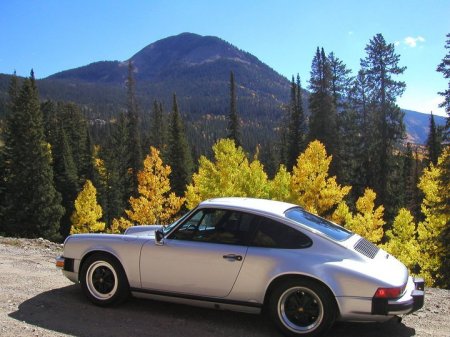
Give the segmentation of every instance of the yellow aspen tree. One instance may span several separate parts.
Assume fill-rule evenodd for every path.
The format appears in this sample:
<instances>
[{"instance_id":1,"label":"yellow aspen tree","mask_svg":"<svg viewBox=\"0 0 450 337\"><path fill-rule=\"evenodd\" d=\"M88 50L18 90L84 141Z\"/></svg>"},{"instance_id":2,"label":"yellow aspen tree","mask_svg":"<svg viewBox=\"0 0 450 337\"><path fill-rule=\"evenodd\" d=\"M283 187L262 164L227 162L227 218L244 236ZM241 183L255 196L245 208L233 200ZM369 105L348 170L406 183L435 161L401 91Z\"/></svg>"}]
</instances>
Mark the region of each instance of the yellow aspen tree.
<instances>
[{"instance_id":1,"label":"yellow aspen tree","mask_svg":"<svg viewBox=\"0 0 450 337\"><path fill-rule=\"evenodd\" d=\"M107 179L107 171L105 165L104 160L100 158L99 154L100 150L100 146L98 145L94 145L93 154L94 167L96 170L103 184Z\"/></svg>"},{"instance_id":2,"label":"yellow aspen tree","mask_svg":"<svg viewBox=\"0 0 450 337\"><path fill-rule=\"evenodd\" d=\"M403 208L399 210L398 214L394 220L392 230L388 230L386 234L388 241L383 245L381 247L404 263L411 272L415 269L418 259L419 246L416 237L416 225L413 217L409 210Z\"/></svg>"},{"instance_id":3,"label":"yellow aspen tree","mask_svg":"<svg viewBox=\"0 0 450 337\"><path fill-rule=\"evenodd\" d=\"M113 220L110 227L107 231L109 233L114 234L118 234L122 233L128 228L134 225L131 221L128 220L123 217L121 217L117 219L113 219Z\"/></svg>"},{"instance_id":4,"label":"yellow aspen tree","mask_svg":"<svg viewBox=\"0 0 450 337\"><path fill-rule=\"evenodd\" d=\"M284 201L290 201L291 197L290 188L291 174L289 173L284 165L280 165L280 166L275 176L269 183L269 198L273 200Z\"/></svg>"},{"instance_id":5,"label":"yellow aspen tree","mask_svg":"<svg viewBox=\"0 0 450 337\"><path fill-rule=\"evenodd\" d=\"M242 190L245 195L250 197L261 198L265 199L269 198L269 187L268 177L264 170L262 163L256 158L247 167L243 167L244 171L241 177Z\"/></svg>"},{"instance_id":6,"label":"yellow aspen tree","mask_svg":"<svg viewBox=\"0 0 450 337\"><path fill-rule=\"evenodd\" d=\"M345 201L341 201L335 210L332 215L331 220L336 223L343 226L347 223L349 222L353 219L353 215Z\"/></svg>"},{"instance_id":7,"label":"yellow aspen tree","mask_svg":"<svg viewBox=\"0 0 450 337\"><path fill-rule=\"evenodd\" d=\"M191 184L187 187L186 196L186 203L188 208L191 209L205 199L217 197L248 197L269 198L269 193L268 178L261 163L255 158L250 164L241 146L237 147L232 139L220 139L213 147L214 161L210 161L206 157L202 156L199 161L199 167L198 172L193 175Z\"/></svg>"},{"instance_id":8,"label":"yellow aspen tree","mask_svg":"<svg viewBox=\"0 0 450 337\"><path fill-rule=\"evenodd\" d=\"M418 240L420 251L419 265L421 269L421 273L429 286L438 285L448 285L450 281L444 278L445 268L448 270L448 265L443 268L444 258L449 248L444 244L443 237L446 230L448 230L450 221L449 206L444 202L444 198L448 197L450 185L444 183L443 174L447 171L444 166L450 154L450 148L447 147L439 158L436 167L431 163L429 168L425 169L418 185L424 194L424 198L421 206L421 210L425 218L424 221L418 223Z\"/></svg>"},{"instance_id":9,"label":"yellow aspen tree","mask_svg":"<svg viewBox=\"0 0 450 337\"><path fill-rule=\"evenodd\" d=\"M368 240L376 244L380 243L384 233L383 226L385 223L383 219L384 207L380 205L379 207L375 208L376 193L369 188L366 188L364 195L357 200L356 205L357 213L353 216L346 215L346 219L345 226L352 231L364 237Z\"/></svg>"},{"instance_id":10,"label":"yellow aspen tree","mask_svg":"<svg viewBox=\"0 0 450 337\"><path fill-rule=\"evenodd\" d=\"M105 228L105 223L98 221L102 216L102 207L97 203L96 192L95 188L90 180L86 180L85 184L75 200L75 210L71 217L72 226L71 227L70 234L97 232L102 232Z\"/></svg>"},{"instance_id":11,"label":"yellow aspen tree","mask_svg":"<svg viewBox=\"0 0 450 337\"><path fill-rule=\"evenodd\" d=\"M163 163L160 157L160 153L155 147L150 147L150 154L145 157L143 169L138 172L138 190L139 196L136 198L130 197L129 201L131 209L125 211L130 221L141 225L168 224L179 211L184 202L184 198L177 197L174 192L170 192L171 190L169 175L172 169ZM127 223L126 220L120 219L115 223L120 225L119 227L122 231Z\"/></svg>"},{"instance_id":12,"label":"yellow aspen tree","mask_svg":"<svg viewBox=\"0 0 450 337\"><path fill-rule=\"evenodd\" d=\"M291 181L291 201L303 207L308 211L323 216L342 201L344 197L348 194L351 188L350 186L345 186L341 187L336 181L336 177L329 177L328 172L332 157L327 155L324 145L318 141L312 141L304 152L298 157L296 166L293 169Z\"/></svg>"}]
</instances>

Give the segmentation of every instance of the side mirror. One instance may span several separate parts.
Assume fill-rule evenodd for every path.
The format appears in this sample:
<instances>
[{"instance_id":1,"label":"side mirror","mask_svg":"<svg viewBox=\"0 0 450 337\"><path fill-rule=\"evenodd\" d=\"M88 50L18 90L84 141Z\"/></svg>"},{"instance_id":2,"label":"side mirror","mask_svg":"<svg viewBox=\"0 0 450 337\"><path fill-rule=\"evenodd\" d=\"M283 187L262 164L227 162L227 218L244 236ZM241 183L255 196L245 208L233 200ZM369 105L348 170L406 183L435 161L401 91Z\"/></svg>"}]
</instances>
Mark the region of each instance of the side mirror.
<instances>
[{"instance_id":1,"label":"side mirror","mask_svg":"<svg viewBox=\"0 0 450 337\"><path fill-rule=\"evenodd\" d=\"M163 245L164 243L164 234L162 230L160 229L159 229L155 231L155 243L158 245Z\"/></svg>"}]
</instances>

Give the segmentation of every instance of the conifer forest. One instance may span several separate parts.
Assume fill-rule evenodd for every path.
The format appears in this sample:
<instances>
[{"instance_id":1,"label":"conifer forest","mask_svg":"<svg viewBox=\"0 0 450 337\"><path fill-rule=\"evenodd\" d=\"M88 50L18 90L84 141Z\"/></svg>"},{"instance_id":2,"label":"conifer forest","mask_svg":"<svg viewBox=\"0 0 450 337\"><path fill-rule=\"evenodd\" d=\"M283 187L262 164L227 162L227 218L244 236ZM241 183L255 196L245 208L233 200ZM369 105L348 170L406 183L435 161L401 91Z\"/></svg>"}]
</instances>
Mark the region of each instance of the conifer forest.
<instances>
[{"instance_id":1,"label":"conifer forest","mask_svg":"<svg viewBox=\"0 0 450 337\"><path fill-rule=\"evenodd\" d=\"M431 113L427 141L423 147L407 143L402 111L396 102L407 86L399 79L405 70L393 44L378 33L366 44L358 71L350 70L338 56L319 47L313 54L309 79L292 76L289 103L284 105L282 115L271 132L255 134L252 122L242 117L243 109L236 90L239 86L239 73L228 70L229 78L223 116L202 115L203 123L186 115L174 90L170 104L155 99L148 109L139 102L132 61L128 63L128 75L123 88L126 100L124 109L112 104L109 118L99 120L91 118L84 106L73 102L42 99L32 70L29 78L10 77L7 102L0 114L0 235L20 237L41 237L59 242L72 233L99 232L120 233L132 225L168 224L206 198L226 196L265 198L291 202L360 234L400 259L412 273L423 275L430 286L450 288L450 125L450 33L445 46L447 53L435 68L449 83L448 88L442 88L442 105L448 114L445 127L437 126Z\"/></svg>"}]
</instances>

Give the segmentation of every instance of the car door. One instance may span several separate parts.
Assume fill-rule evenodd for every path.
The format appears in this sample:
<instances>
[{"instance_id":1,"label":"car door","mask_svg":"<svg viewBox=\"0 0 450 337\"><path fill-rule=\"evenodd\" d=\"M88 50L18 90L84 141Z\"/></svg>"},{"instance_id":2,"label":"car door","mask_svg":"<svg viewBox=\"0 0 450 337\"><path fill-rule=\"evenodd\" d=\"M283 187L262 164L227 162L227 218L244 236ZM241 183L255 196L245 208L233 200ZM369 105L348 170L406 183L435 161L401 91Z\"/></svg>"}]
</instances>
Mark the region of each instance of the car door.
<instances>
[{"instance_id":1,"label":"car door","mask_svg":"<svg viewBox=\"0 0 450 337\"><path fill-rule=\"evenodd\" d=\"M142 288L167 292L171 292L214 297L226 297L230 292L238 275L245 258L248 248L245 242L250 232L249 217L242 213L228 210L204 208L198 210L165 239L163 245L157 245L151 241L147 242L142 248L140 266Z\"/></svg>"}]
</instances>

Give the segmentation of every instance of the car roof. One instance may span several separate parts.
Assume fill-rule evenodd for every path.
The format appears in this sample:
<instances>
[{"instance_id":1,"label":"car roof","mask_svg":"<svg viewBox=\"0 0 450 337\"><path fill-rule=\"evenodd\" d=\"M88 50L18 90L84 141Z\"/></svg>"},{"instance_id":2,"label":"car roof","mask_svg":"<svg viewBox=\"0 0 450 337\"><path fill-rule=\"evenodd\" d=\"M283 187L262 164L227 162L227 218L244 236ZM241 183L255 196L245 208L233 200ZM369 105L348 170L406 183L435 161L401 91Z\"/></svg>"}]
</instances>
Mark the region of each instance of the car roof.
<instances>
[{"instance_id":1,"label":"car roof","mask_svg":"<svg viewBox=\"0 0 450 337\"><path fill-rule=\"evenodd\" d=\"M289 209L294 207L298 207L297 205L279 201L263 199L240 197L228 197L224 198L214 198L206 200L201 202L199 206L212 207L224 207L228 208L230 207L241 210L249 210L263 213L268 214L272 214L278 216L284 216L285 211Z\"/></svg>"}]
</instances>

